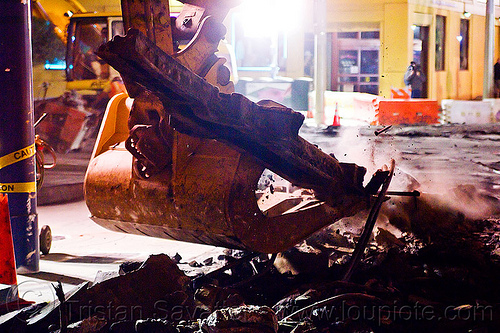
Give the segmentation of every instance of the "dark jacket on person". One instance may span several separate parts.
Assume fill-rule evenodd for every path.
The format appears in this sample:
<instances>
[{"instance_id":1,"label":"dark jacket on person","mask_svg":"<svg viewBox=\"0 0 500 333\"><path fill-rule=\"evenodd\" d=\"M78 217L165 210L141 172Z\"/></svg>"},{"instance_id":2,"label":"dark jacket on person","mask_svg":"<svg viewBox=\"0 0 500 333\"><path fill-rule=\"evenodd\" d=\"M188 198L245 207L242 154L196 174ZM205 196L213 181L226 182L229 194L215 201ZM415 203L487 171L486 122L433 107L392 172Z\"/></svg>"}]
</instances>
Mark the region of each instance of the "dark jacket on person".
<instances>
[{"instance_id":1,"label":"dark jacket on person","mask_svg":"<svg viewBox=\"0 0 500 333\"><path fill-rule=\"evenodd\" d=\"M500 80L500 63L498 62L496 62L494 66L494 79L495 81Z\"/></svg>"},{"instance_id":2,"label":"dark jacket on person","mask_svg":"<svg viewBox=\"0 0 500 333\"><path fill-rule=\"evenodd\" d=\"M410 86L413 90L417 90L421 91L423 89L423 85L426 80L426 76L425 75L421 70L420 66L416 65L418 66L410 66L406 72L405 75L404 80L405 84Z\"/></svg>"}]
</instances>

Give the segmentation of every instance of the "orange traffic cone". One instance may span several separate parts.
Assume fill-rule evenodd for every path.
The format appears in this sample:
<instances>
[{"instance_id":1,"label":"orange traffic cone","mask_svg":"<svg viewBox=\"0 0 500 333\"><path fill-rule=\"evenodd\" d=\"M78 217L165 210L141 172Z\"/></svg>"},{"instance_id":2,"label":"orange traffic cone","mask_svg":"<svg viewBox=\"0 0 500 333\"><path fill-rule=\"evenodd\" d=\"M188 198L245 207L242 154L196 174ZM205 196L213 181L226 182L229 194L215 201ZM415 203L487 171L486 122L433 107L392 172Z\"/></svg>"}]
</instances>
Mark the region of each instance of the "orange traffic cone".
<instances>
[{"instance_id":1,"label":"orange traffic cone","mask_svg":"<svg viewBox=\"0 0 500 333\"><path fill-rule=\"evenodd\" d=\"M12 233L10 221L7 196L0 193L0 258L2 258L0 261L0 284L13 285L17 285L17 280Z\"/></svg>"},{"instance_id":2,"label":"orange traffic cone","mask_svg":"<svg viewBox=\"0 0 500 333\"><path fill-rule=\"evenodd\" d=\"M308 108L306 117L309 119L314 118L313 112L312 112L311 108Z\"/></svg>"},{"instance_id":3,"label":"orange traffic cone","mask_svg":"<svg viewBox=\"0 0 500 333\"><path fill-rule=\"evenodd\" d=\"M338 103L336 103L334 116L332 125L330 125L336 127L340 126L340 118L338 112Z\"/></svg>"}]
</instances>

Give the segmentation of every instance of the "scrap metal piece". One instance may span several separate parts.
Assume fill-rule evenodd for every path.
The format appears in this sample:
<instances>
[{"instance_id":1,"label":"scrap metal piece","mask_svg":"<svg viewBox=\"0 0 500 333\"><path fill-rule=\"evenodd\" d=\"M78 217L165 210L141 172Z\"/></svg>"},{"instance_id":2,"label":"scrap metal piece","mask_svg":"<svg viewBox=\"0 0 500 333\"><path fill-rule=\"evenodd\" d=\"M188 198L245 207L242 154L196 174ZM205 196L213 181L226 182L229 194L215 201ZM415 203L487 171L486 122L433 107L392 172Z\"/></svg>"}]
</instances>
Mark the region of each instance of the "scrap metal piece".
<instances>
[{"instance_id":1,"label":"scrap metal piece","mask_svg":"<svg viewBox=\"0 0 500 333\"><path fill-rule=\"evenodd\" d=\"M52 285L55 291L57 297L60 303L59 309L60 321L59 320L60 326L60 332L62 333L66 333L68 330L69 318L68 309L66 303L66 298L63 289L62 282L58 281L57 285L53 284Z\"/></svg>"},{"instance_id":2,"label":"scrap metal piece","mask_svg":"<svg viewBox=\"0 0 500 333\"><path fill-rule=\"evenodd\" d=\"M420 192L416 190L412 190L414 191L387 191L386 195L387 194L389 196L405 196L414 197L418 197L420 196Z\"/></svg>"},{"instance_id":3,"label":"scrap metal piece","mask_svg":"<svg viewBox=\"0 0 500 333\"><path fill-rule=\"evenodd\" d=\"M392 128L392 125L388 125L381 129L376 130L376 131L373 133L377 136L388 131L388 130Z\"/></svg>"},{"instance_id":4,"label":"scrap metal piece","mask_svg":"<svg viewBox=\"0 0 500 333\"><path fill-rule=\"evenodd\" d=\"M382 186L381 190L376 199L369 214L364 228L361 236L357 244L346 271L342 280L343 281L349 281L354 270L356 268L362 257L372 233L374 227L379 213L382 205L386 198L386 196L390 183L394 174L395 165L395 161L391 159L391 165L390 169L387 174L386 178Z\"/></svg>"}]
</instances>

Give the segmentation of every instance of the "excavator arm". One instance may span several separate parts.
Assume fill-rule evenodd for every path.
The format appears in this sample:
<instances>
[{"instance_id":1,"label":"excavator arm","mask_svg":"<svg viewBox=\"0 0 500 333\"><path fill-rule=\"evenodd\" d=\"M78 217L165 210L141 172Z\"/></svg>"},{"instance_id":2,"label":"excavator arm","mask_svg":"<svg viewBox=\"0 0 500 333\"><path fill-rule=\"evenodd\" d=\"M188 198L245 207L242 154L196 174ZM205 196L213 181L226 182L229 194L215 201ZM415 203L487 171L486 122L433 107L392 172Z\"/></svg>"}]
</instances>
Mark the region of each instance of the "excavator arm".
<instances>
[{"instance_id":1,"label":"excavator arm","mask_svg":"<svg viewBox=\"0 0 500 333\"><path fill-rule=\"evenodd\" d=\"M58 37L66 43L66 29L69 23L71 15L74 13L82 13L87 11L85 7L77 0L32 0L32 10L34 15L44 19L54 25L54 30Z\"/></svg>"},{"instance_id":2,"label":"excavator arm","mask_svg":"<svg viewBox=\"0 0 500 333\"><path fill-rule=\"evenodd\" d=\"M270 253L285 250L319 229L343 217L351 215L366 207L370 193L362 184L366 169L353 164L343 164L300 137L298 131L303 121L303 115L271 101L252 102L242 95L234 93L222 60L213 57L218 44L225 33L222 23L231 1L189 0L182 23L199 22L195 35L186 48L176 52L170 43L168 27L157 25L169 2L126 0L125 4L129 31L125 37L116 37L99 49L97 54L120 72L134 101L130 111L124 110L126 96L117 97L110 105L86 177L86 200L93 219L99 224L112 230ZM266 167L295 184L314 191L314 195L302 196L286 199L270 209L261 209L257 203L256 191L259 178ZM129 117L126 126L122 119L125 115ZM152 18L140 21L139 17Z\"/></svg>"}]
</instances>

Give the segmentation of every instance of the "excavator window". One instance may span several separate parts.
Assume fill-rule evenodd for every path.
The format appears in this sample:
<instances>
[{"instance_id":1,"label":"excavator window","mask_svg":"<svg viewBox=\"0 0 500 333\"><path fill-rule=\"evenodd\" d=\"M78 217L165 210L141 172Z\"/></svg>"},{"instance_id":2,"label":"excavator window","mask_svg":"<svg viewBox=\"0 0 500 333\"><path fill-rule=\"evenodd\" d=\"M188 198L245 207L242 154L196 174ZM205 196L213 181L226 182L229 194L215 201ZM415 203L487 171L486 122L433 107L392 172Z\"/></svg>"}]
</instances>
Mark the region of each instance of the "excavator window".
<instances>
[{"instance_id":1,"label":"excavator window","mask_svg":"<svg viewBox=\"0 0 500 333\"><path fill-rule=\"evenodd\" d=\"M108 79L109 75L109 66L95 54L97 48L108 40L108 26L106 18L81 18L70 23L70 27L68 31L68 47L67 60L68 58L67 75L68 81L83 80Z\"/></svg>"},{"instance_id":2,"label":"excavator window","mask_svg":"<svg viewBox=\"0 0 500 333\"><path fill-rule=\"evenodd\" d=\"M114 20L113 20L111 25L112 27L112 36L121 35L121 36L125 35L124 26L123 21L119 20L120 21Z\"/></svg>"}]
</instances>

